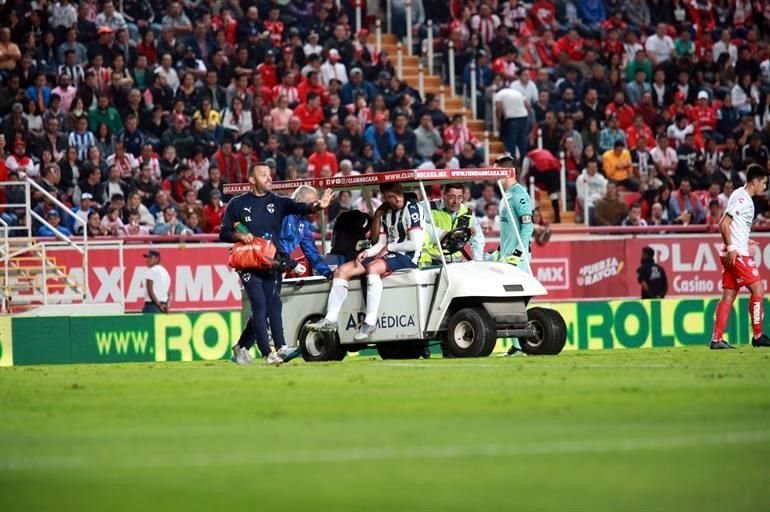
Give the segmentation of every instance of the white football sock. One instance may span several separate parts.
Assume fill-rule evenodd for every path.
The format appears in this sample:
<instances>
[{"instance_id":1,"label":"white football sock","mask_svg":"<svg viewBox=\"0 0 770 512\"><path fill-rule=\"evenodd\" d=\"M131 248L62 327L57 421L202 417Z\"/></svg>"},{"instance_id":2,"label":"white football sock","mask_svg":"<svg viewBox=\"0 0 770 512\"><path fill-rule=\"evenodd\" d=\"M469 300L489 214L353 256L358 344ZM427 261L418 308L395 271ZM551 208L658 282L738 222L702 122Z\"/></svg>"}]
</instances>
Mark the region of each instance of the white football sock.
<instances>
[{"instance_id":1,"label":"white football sock","mask_svg":"<svg viewBox=\"0 0 770 512\"><path fill-rule=\"evenodd\" d=\"M340 310L348 294L348 281L340 278L334 278L332 282L332 287L328 298L326 319L332 322L337 322Z\"/></svg>"},{"instance_id":2,"label":"white football sock","mask_svg":"<svg viewBox=\"0 0 770 512\"><path fill-rule=\"evenodd\" d=\"M367 324L372 326L376 325L377 315L383 288L381 277L377 274L369 274L367 277L368 284L367 291L366 315L364 321Z\"/></svg>"}]
</instances>

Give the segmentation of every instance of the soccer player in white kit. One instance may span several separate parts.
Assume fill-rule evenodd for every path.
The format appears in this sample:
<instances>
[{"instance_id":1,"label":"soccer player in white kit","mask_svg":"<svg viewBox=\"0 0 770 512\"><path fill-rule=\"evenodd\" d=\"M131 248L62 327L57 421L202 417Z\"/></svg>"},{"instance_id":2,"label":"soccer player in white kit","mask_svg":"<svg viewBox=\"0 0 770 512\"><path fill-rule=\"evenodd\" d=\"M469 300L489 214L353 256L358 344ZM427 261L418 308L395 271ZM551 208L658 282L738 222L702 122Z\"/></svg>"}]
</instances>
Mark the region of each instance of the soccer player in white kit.
<instances>
[{"instance_id":1,"label":"soccer player in white kit","mask_svg":"<svg viewBox=\"0 0 770 512\"><path fill-rule=\"evenodd\" d=\"M756 347L770 347L770 338L762 333L763 305L764 288L752 255L751 246L757 243L749 240L750 232L754 217L754 206L752 197L761 194L766 190L768 177L765 169L756 164L751 164L747 169L747 178L745 186L735 190L729 199L725 213L719 225L724 244L720 254L723 267L722 281L723 291L722 297L716 308L715 322L710 349L714 350L735 348L722 339L735 300L740 289L745 286L751 291L749 306L753 334L752 345Z\"/></svg>"}]
</instances>

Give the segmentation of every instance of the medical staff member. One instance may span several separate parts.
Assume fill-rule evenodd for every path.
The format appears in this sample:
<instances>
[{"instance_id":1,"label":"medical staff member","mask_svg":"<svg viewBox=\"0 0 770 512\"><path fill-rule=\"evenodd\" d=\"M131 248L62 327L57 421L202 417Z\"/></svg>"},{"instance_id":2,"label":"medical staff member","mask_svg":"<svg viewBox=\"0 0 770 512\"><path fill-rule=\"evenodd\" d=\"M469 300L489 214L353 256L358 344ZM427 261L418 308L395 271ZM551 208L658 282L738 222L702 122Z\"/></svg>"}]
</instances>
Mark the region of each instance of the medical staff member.
<instances>
[{"instance_id":1,"label":"medical staff member","mask_svg":"<svg viewBox=\"0 0 770 512\"><path fill-rule=\"evenodd\" d=\"M278 196L272 192L272 181L270 168L266 164L258 162L249 169L248 178L251 190L232 199L225 210L220 231L220 241L250 243L256 237L278 241L283 221L289 215L307 215L328 208L332 190L326 190L321 199L312 203L299 203L289 198ZM280 291L282 274L279 270L245 270L240 272L241 281L252 306L252 315L237 344L232 347L235 360L238 364L248 364L253 361L248 352L255 340L263 357L268 364L279 364L294 351L286 348L281 315ZM268 332L268 319L276 351L271 350ZM244 233L236 230L236 223L244 226L248 232Z\"/></svg>"},{"instance_id":2,"label":"medical staff member","mask_svg":"<svg viewBox=\"0 0 770 512\"><path fill-rule=\"evenodd\" d=\"M441 260L441 246L440 239L447 233L458 228L470 228L472 232L470 244L474 261L484 261L485 237L473 213L464 203L464 186L460 183L451 183L444 185L443 190L442 200L431 204L431 215L427 220L435 225L439 241L435 240L433 230L428 226L427 231L427 237L420 260L422 266L430 265ZM452 255L447 259L453 262L462 260L462 254L458 252Z\"/></svg>"},{"instance_id":3,"label":"medical staff member","mask_svg":"<svg viewBox=\"0 0 770 512\"><path fill-rule=\"evenodd\" d=\"M311 228L312 222L307 216L297 214L287 215L283 222L278 247L281 252L290 257L299 246L316 273L325 277L330 277L332 272L319 253L317 249L314 236ZM316 189L308 185L300 185L291 196L294 201L302 203L314 203L319 199ZM290 259L290 269L297 274L305 274L306 268L302 264Z\"/></svg>"},{"instance_id":4,"label":"medical staff member","mask_svg":"<svg viewBox=\"0 0 770 512\"><path fill-rule=\"evenodd\" d=\"M529 262L531 258L530 244L534 228L532 221L532 209L530 196L525 187L520 184L516 179L514 170L513 177L501 180L506 197L501 201L500 224L500 248L489 258L495 261L503 261L516 265L526 272L531 273ZM506 155L496 160L494 166L504 168L514 168L514 160L511 156ZM512 344L505 356L525 355L520 346L518 339L514 338Z\"/></svg>"}]
</instances>

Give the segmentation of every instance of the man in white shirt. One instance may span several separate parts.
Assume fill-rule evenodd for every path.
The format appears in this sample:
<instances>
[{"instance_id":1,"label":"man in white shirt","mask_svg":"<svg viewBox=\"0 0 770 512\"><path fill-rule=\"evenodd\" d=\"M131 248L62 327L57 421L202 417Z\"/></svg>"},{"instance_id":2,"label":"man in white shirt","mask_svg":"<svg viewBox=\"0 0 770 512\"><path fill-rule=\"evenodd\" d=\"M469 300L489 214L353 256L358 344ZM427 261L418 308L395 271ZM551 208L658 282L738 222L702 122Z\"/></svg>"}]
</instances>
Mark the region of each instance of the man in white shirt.
<instances>
[{"instance_id":1,"label":"man in white shirt","mask_svg":"<svg viewBox=\"0 0 770 512\"><path fill-rule=\"evenodd\" d=\"M672 38L666 34L667 28L665 23L659 23L656 29L656 33L646 39L645 48L649 57L652 61L652 63L656 65L666 61L670 58L674 50L674 44Z\"/></svg>"},{"instance_id":2,"label":"man in white shirt","mask_svg":"<svg viewBox=\"0 0 770 512\"><path fill-rule=\"evenodd\" d=\"M658 145L649 152L655 166L658 177L672 185L678 164L678 156L675 150L669 146L669 141L666 135L662 134L658 136Z\"/></svg>"},{"instance_id":3,"label":"man in white shirt","mask_svg":"<svg viewBox=\"0 0 770 512\"><path fill-rule=\"evenodd\" d=\"M530 79L529 70L528 68L521 68L519 71L519 78L513 82L510 86L513 89L518 90L531 105L538 101L538 89L534 82Z\"/></svg>"},{"instance_id":4,"label":"man in white shirt","mask_svg":"<svg viewBox=\"0 0 770 512\"><path fill-rule=\"evenodd\" d=\"M520 161L527 155L527 128L530 109L530 104L519 90L512 87L500 89L493 97L501 128L501 136L506 150L510 155L515 157L518 148Z\"/></svg>"},{"instance_id":5,"label":"man in white shirt","mask_svg":"<svg viewBox=\"0 0 770 512\"><path fill-rule=\"evenodd\" d=\"M328 87L332 79L336 79L340 81L341 85L345 85L348 81L347 71L344 65L340 62L340 55L337 49L330 49L328 53L328 59L321 66L321 76L324 86Z\"/></svg>"},{"instance_id":6,"label":"man in white shirt","mask_svg":"<svg viewBox=\"0 0 770 512\"><path fill-rule=\"evenodd\" d=\"M737 60L738 54L738 49L736 45L732 44L730 30L728 29L722 30L720 41L719 41L713 45L713 58L714 62L717 62L719 58L723 53L727 53L729 57L730 66L734 66Z\"/></svg>"},{"instance_id":7,"label":"man in white shirt","mask_svg":"<svg viewBox=\"0 0 770 512\"><path fill-rule=\"evenodd\" d=\"M169 294L171 279L169 273L160 263L160 254L157 250L151 249L143 256L146 258L148 269L145 275L145 291L144 295L145 301L142 313L168 313Z\"/></svg>"},{"instance_id":8,"label":"man in white shirt","mask_svg":"<svg viewBox=\"0 0 770 512\"><path fill-rule=\"evenodd\" d=\"M585 211L586 207L590 218L592 209L597 201L603 198L606 194L608 179L598 172L598 163L596 159L587 161L586 167L578 177L576 181L576 192L578 201L581 206L581 210Z\"/></svg>"}]
</instances>

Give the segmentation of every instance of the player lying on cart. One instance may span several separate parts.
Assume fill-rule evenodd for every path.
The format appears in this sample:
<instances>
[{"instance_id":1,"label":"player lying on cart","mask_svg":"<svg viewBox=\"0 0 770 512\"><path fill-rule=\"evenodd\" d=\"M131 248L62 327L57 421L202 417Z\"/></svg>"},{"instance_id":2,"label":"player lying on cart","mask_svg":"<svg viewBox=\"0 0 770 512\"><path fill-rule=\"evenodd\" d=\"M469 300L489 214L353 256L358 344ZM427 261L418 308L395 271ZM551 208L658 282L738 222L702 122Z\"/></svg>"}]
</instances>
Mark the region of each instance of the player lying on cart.
<instances>
[{"instance_id":1,"label":"player lying on cart","mask_svg":"<svg viewBox=\"0 0 770 512\"><path fill-rule=\"evenodd\" d=\"M330 293L328 299L326 316L319 321L308 325L308 329L316 331L336 331L338 328L337 319L348 293L348 282L355 277L367 274L366 308L364 321L354 339L357 343L366 341L375 330L380 301L383 290L382 277L398 270L417 268L425 237L423 228L425 224L423 208L414 198L405 198L401 183L387 183L380 185L380 190L388 207L381 216L378 242L371 247L359 253L355 260L347 262L335 270Z\"/></svg>"}]
</instances>

